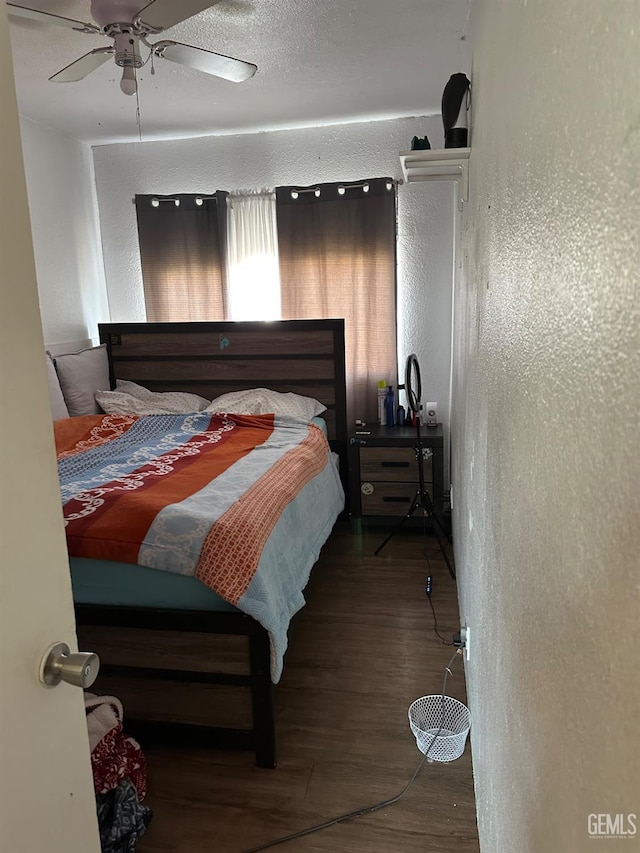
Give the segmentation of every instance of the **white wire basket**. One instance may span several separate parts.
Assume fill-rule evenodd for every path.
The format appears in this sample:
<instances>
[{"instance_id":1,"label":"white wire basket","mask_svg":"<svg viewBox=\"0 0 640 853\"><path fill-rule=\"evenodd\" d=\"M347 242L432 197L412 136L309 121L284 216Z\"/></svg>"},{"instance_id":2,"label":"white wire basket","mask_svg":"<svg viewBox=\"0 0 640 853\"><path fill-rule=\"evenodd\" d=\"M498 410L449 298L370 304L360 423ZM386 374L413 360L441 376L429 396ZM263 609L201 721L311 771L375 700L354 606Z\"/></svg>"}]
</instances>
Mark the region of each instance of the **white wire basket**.
<instances>
[{"instance_id":1,"label":"white wire basket","mask_svg":"<svg viewBox=\"0 0 640 853\"><path fill-rule=\"evenodd\" d=\"M463 753L471 722L470 713L466 705L451 697L438 694L424 696L414 701L409 708L408 713L410 725L420 751L427 756L427 760L446 763L459 758Z\"/></svg>"}]
</instances>

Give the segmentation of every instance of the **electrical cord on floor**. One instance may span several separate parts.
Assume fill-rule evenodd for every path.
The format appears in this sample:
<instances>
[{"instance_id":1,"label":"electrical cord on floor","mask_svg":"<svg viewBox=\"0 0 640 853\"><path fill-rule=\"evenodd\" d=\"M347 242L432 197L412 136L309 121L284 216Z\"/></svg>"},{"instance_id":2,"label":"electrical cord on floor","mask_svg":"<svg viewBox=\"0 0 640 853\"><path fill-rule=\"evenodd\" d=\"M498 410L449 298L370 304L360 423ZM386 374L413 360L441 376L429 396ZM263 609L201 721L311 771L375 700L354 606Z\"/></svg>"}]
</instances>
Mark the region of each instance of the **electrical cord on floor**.
<instances>
[{"instance_id":1,"label":"electrical cord on floor","mask_svg":"<svg viewBox=\"0 0 640 853\"><path fill-rule=\"evenodd\" d=\"M448 642L440 633L438 629L437 617L431 596L430 587L429 582L427 582L427 591L426 595L432 610L434 623L434 631L441 641L443 645L448 646L452 646L454 642Z\"/></svg>"},{"instance_id":2,"label":"electrical cord on floor","mask_svg":"<svg viewBox=\"0 0 640 853\"><path fill-rule=\"evenodd\" d=\"M253 848L243 853L257 853L284 843L310 834L337 824L345 820L362 816L392 805L399 801L410 788L422 768L444 727L445 707L445 693L448 676L453 674L450 668L457 655L461 652L458 648L448 662L445 669L441 693L442 711L439 727L430 744L409 781L405 787L399 794L392 798L368 807L360 808L324 822Z\"/></svg>"},{"instance_id":3,"label":"electrical cord on floor","mask_svg":"<svg viewBox=\"0 0 640 853\"><path fill-rule=\"evenodd\" d=\"M448 642L439 631L435 609L431 596L432 590L432 576L430 571L427 575L425 585L425 593L430 605L432 611L434 624L433 626L435 634L441 641L444 646L453 646L454 642ZM428 563L427 550L425 545L424 556ZM426 538L426 525L425 527L424 534Z\"/></svg>"}]
</instances>

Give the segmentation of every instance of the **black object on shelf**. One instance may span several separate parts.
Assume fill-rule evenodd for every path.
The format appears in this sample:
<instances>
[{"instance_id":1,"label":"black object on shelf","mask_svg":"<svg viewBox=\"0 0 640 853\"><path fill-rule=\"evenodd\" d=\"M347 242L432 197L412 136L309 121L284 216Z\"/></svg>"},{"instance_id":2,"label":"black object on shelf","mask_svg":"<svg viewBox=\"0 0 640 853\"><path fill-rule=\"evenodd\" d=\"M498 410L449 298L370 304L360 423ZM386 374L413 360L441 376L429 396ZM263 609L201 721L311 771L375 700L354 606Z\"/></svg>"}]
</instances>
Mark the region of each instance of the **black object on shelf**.
<instances>
[{"instance_id":1,"label":"black object on shelf","mask_svg":"<svg viewBox=\"0 0 640 853\"><path fill-rule=\"evenodd\" d=\"M467 116L470 98L470 81L463 72L451 75L444 89L442 97L442 114L444 130L444 148L463 148L468 146L468 123Z\"/></svg>"},{"instance_id":2,"label":"black object on shelf","mask_svg":"<svg viewBox=\"0 0 640 853\"><path fill-rule=\"evenodd\" d=\"M426 134L424 138L420 138L416 136L413 137L411 145L411 150L431 150L431 145Z\"/></svg>"}]
</instances>

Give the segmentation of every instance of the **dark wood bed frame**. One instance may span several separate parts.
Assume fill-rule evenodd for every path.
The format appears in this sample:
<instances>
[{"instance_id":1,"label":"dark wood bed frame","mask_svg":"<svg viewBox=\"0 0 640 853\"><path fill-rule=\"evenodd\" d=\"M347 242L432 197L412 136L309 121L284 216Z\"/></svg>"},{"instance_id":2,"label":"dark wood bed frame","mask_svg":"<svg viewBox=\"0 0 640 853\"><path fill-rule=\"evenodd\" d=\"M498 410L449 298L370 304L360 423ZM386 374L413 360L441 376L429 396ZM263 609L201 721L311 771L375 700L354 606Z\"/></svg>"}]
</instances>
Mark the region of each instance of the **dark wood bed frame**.
<instances>
[{"instance_id":1,"label":"dark wood bed frame","mask_svg":"<svg viewBox=\"0 0 640 853\"><path fill-rule=\"evenodd\" d=\"M128 729L143 740L160 738L254 750L258 767L276 767L275 723L268 634L254 619L238 611L213 612L98 605L76 605L78 635L83 645L96 648L103 661L97 690L112 692L106 685L113 685L124 702ZM314 397L328 407L324 416L332 449L340 455L342 478L346 484L347 426L343 320L302 320L269 322L145 323L112 323L99 325L100 342L107 344L112 388L116 379L129 379L156 391L186 390L211 400L228 391L262 387ZM147 707L139 714L135 704L142 685L164 682L190 690L199 684L205 692L201 704L208 704L212 684L229 691L250 691L251 722L245 726L184 722L173 716L168 720L151 719ZM248 658L234 672L228 658L211 661L214 671L202 669L202 654L196 666L184 665L180 650L166 653L163 638L187 637L186 645L214 635L237 638L248 647ZM235 651L230 656L239 662L243 654Z\"/></svg>"}]
</instances>

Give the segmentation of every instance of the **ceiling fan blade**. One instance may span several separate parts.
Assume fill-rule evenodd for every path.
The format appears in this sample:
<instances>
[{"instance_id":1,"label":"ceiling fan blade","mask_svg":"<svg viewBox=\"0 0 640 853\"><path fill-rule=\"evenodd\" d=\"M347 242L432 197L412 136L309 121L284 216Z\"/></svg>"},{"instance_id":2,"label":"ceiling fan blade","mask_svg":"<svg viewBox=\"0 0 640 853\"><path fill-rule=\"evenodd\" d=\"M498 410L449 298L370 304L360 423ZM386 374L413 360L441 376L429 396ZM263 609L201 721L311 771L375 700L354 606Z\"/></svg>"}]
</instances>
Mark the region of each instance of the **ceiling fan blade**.
<instances>
[{"instance_id":1,"label":"ceiling fan blade","mask_svg":"<svg viewBox=\"0 0 640 853\"><path fill-rule=\"evenodd\" d=\"M153 48L155 54L163 58L233 82L242 82L253 76L257 70L257 66L254 64L189 45L167 40L156 43Z\"/></svg>"},{"instance_id":2,"label":"ceiling fan blade","mask_svg":"<svg viewBox=\"0 0 640 853\"><path fill-rule=\"evenodd\" d=\"M84 78L99 67L115 53L114 49L111 45L110 47L98 48L84 55L67 66L48 79L52 82L76 82Z\"/></svg>"},{"instance_id":3,"label":"ceiling fan blade","mask_svg":"<svg viewBox=\"0 0 640 853\"><path fill-rule=\"evenodd\" d=\"M221 0L152 0L139 11L136 17L159 31L167 29L217 4Z\"/></svg>"},{"instance_id":4,"label":"ceiling fan blade","mask_svg":"<svg viewBox=\"0 0 640 853\"><path fill-rule=\"evenodd\" d=\"M96 25L92 23L87 23L26 7L24 7L10 3L6 3L7 10L10 15L24 18L47 24L62 26L83 32L96 34L101 33L101 29Z\"/></svg>"}]
</instances>

